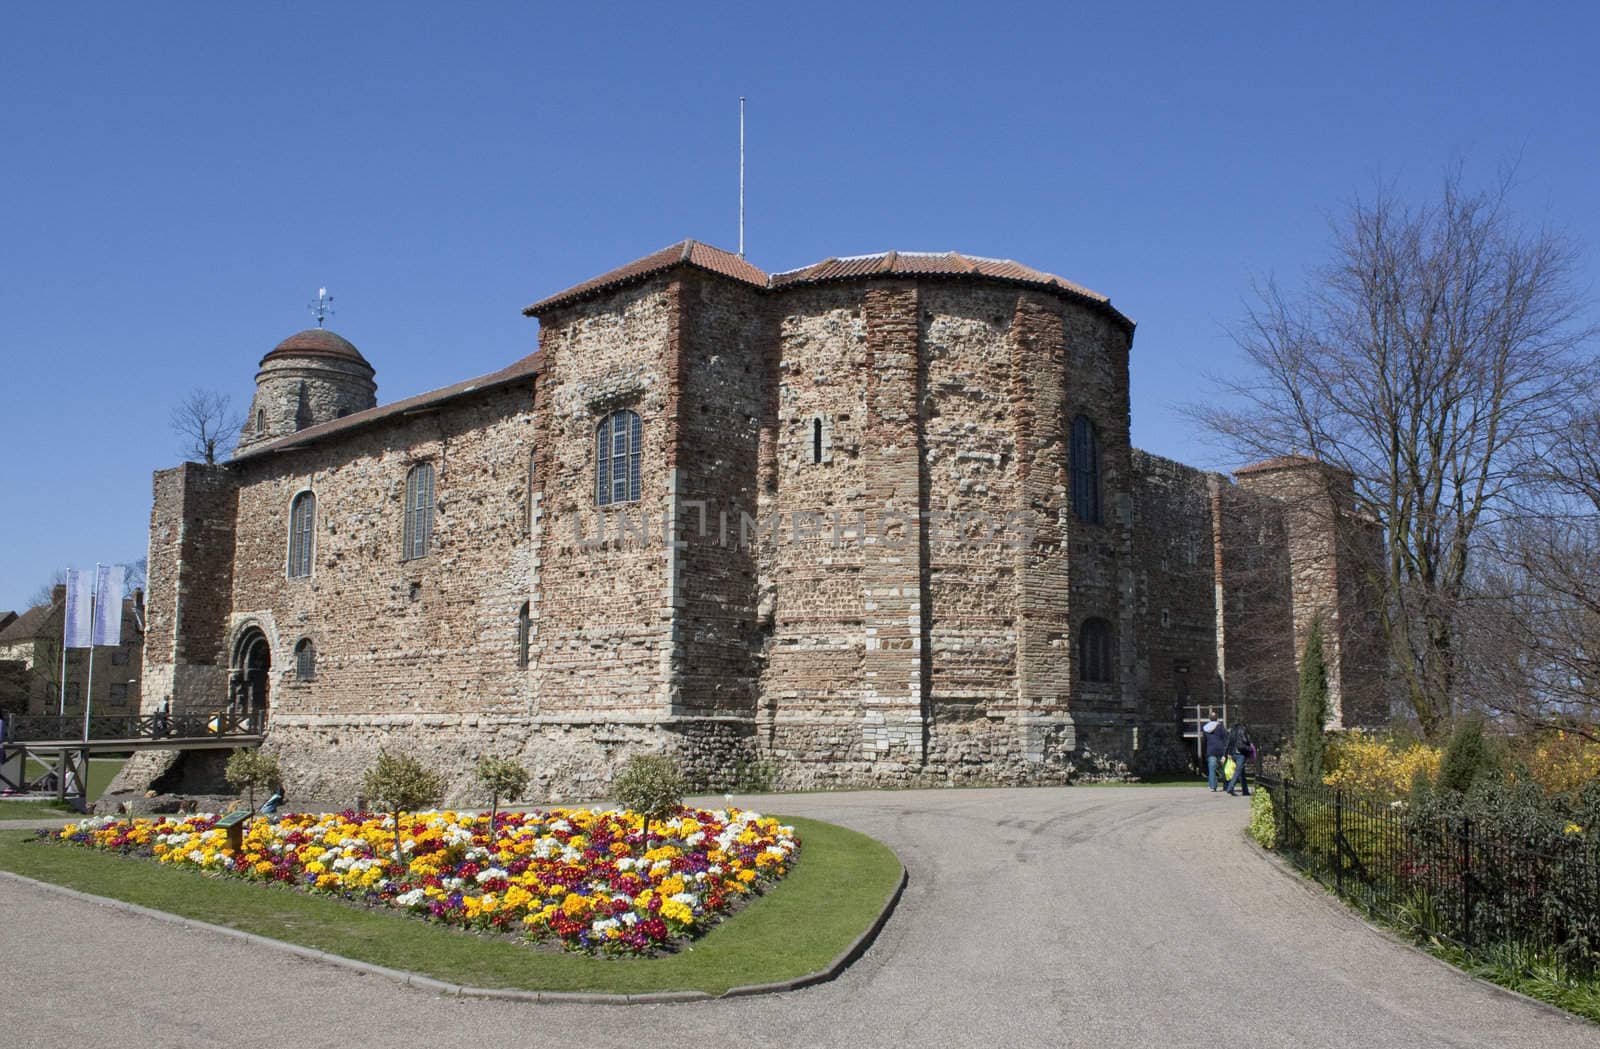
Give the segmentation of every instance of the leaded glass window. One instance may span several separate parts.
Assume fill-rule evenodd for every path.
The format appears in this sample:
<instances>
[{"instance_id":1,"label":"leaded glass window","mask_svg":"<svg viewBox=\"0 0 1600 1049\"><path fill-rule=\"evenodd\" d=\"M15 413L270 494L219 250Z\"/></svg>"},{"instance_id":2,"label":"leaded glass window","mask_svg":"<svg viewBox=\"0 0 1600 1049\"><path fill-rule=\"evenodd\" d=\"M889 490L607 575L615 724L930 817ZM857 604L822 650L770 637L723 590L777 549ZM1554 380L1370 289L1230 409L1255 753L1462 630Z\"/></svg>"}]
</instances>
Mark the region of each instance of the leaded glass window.
<instances>
[{"instance_id":1,"label":"leaded glass window","mask_svg":"<svg viewBox=\"0 0 1600 1049\"><path fill-rule=\"evenodd\" d=\"M596 504L602 506L639 500L641 491L641 473L642 425L638 414L630 410L613 412L601 421L596 432Z\"/></svg>"},{"instance_id":2,"label":"leaded glass window","mask_svg":"<svg viewBox=\"0 0 1600 1049\"><path fill-rule=\"evenodd\" d=\"M1111 683L1113 678L1112 634L1108 621L1098 618L1091 618L1084 621L1080 630L1079 643L1080 680L1087 683Z\"/></svg>"},{"instance_id":3,"label":"leaded glass window","mask_svg":"<svg viewBox=\"0 0 1600 1049\"><path fill-rule=\"evenodd\" d=\"M1092 420L1079 414L1074 420L1072 430L1070 462L1072 504L1075 515L1085 523L1102 524L1101 471L1101 457L1096 430Z\"/></svg>"},{"instance_id":4,"label":"leaded glass window","mask_svg":"<svg viewBox=\"0 0 1600 1049\"><path fill-rule=\"evenodd\" d=\"M316 658L314 644L310 638L302 638L295 647L295 667L297 681L310 681L316 678Z\"/></svg>"},{"instance_id":5,"label":"leaded glass window","mask_svg":"<svg viewBox=\"0 0 1600 1049\"><path fill-rule=\"evenodd\" d=\"M422 557L428 554L431 546L435 501L434 471L431 463L417 463L408 473L406 485L403 545L403 558L408 560Z\"/></svg>"},{"instance_id":6,"label":"leaded glass window","mask_svg":"<svg viewBox=\"0 0 1600 1049\"><path fill-rule=\"evenodd\" d=\"M305 577L311 574L314 539L315 507L315 497L312 492L306 491L298 494L294 499L291 506L287 575L291 577Z\"/></svg>"}]
</instances>

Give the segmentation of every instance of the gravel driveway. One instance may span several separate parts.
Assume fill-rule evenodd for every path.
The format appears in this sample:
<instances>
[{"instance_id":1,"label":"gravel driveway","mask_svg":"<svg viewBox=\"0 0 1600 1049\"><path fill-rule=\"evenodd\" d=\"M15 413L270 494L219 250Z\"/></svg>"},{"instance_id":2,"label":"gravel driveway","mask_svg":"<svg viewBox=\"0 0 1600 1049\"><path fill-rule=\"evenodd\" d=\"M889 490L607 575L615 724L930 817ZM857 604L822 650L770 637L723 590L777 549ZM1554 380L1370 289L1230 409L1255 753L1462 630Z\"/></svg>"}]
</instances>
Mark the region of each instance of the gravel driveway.
<instances>
[{"instance_id":1,"label":"gravel driveway","mask_svg":"<svg viewBox=\"0 0 1600 1049\"><path fill-rule=\"evenodd\" d=\"M764 811L828 819L876 836L896 849L911 874L903 902L870 952L834 983L784 995L694 1004L627 1007L529 1004L443 998L384 980L111 910L8 883L0 889L0 1000L7 1045L23 1048L182 1047L552 1046L904 1046L1285 1047L1482 1046L1488 1049L1600 1046L1600 1028L1498 992L1381 935L1263 857L1242 837L1247 802L1193 788L1080 787L796 795L740 800Z\"/></svg>"}]
</instances>

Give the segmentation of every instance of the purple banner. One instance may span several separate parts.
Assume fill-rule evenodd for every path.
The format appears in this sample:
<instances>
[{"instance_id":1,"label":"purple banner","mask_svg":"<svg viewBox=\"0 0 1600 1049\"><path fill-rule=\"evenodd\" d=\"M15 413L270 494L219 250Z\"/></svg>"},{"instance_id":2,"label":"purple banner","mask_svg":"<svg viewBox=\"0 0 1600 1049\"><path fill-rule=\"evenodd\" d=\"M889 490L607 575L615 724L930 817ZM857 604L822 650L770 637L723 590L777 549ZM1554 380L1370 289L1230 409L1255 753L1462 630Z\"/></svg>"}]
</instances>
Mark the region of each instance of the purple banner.
<instances>
[{"instance_id":1,"label":"purple banner","mask_svg":"<svg viewBox=\"0 0 1600 1049\"><path fill-rule=\"evenodd\" d=\"M90 648L91 638L91 613L95 580L92 574L69 568L66 580L65 615L63 645L68 648Z\"/></svg>"},{"instance_id":2,"label":"purple banner","mask_svg":"<svg viewBox=\"0 0 1600 1049\"><path fill-rule=\"evenodd\" d=\"M122 597L126 568L122 565L99 565L97 569L95 588L96 613L94 621L92 642L94 646L115 646L121 644Z\"/></svg>"}]
</instances>

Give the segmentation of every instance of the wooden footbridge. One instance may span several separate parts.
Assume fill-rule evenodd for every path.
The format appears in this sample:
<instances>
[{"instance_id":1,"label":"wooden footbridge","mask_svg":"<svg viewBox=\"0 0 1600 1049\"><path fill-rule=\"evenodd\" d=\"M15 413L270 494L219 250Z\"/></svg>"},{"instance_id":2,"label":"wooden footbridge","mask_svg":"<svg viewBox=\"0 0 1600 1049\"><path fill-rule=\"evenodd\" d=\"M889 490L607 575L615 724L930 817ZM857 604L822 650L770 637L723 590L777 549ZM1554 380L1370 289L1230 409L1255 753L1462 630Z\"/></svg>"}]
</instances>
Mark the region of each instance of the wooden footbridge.
<instances>
[{"instance_id":1,"label":"wooden footbridge","mask_svg":"<svg viewBox=\"0 0 1600 1049\"><path fill-rule=\"evenodd\" d=\"M91 717L86 728L83 717L17 715L6 719L0 745L0 794L45 795L86 807L89 760L93 754L121 754L144 750L196 750L229 749L259 746L263 738L262 712L221 710L209 713L172 715L160 712L153 714Z\"/></svg>"}]
</instances>

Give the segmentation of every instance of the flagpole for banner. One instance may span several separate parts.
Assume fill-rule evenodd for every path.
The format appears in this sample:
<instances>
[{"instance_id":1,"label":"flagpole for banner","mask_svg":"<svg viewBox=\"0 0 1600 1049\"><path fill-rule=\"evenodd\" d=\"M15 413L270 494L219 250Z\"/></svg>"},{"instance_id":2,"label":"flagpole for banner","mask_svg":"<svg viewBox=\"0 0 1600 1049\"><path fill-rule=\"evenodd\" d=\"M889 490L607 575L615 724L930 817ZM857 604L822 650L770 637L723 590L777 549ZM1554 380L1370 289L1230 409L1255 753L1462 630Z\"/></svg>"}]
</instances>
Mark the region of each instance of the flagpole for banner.
<instances>
[{"instance_id":1,"label":"flagpole for banner","mask_svg":"<svg viewBox=\"0 0 1600 1049\"><path fill-rule=\"evenodd\" d=\"M88 651L88 667L83 728L83 740L87 743L89 736L92 701L94 644L96 623L99 601L99 578L101 565L97 561L95 571L95 597L91 598L90 609L90 643Z\"/></svg>"},{"instance_id":2,"label":"flagpole for banner","mask_svg":"<svg viewBox=\"0 0 1600 1049\"><path fill-rule=\"evenodd\" d=\"M60 698L59 715L63 720L65 717L65 688L66 680L67 632L66 600L64 597L62 608L61 672L59 681L60 689ZM63 723L62 730L64 735L65 728Z\"/></svg>"}]
</instances>

